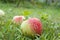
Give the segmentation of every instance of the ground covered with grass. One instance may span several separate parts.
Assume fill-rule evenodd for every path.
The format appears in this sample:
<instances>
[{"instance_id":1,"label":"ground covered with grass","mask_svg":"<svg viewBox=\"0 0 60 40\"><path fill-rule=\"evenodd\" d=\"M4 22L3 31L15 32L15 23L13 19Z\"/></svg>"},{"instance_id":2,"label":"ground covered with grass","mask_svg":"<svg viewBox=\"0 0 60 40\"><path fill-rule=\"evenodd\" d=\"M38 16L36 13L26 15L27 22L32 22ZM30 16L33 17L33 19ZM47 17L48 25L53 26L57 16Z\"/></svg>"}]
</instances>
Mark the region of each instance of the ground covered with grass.
<instances>
[{"instance_id":1,"label":"ground covered with grass","mask_svg":"<svg viewBox=\"0 0 60 40\"><path fill-rule=\"evenodd\" d=\"M0 17L0 40L60 40L60 9L55 8L50 6L51 7L39 8L36 7L32 8L18 7L19 8L13 6L15 5L12 4L8 4L0 3L0 9L4 10L5 14L3 17ZM43 26L43 32L38 38L37 36L34 38L27 37L23 35L22 34L20 30L20 25L16 25L12 23L12 18L17 15L22 15L26 17L26 19L30 17L35 17L39 18L42 22Z\"/></svg>"}]
</instances>

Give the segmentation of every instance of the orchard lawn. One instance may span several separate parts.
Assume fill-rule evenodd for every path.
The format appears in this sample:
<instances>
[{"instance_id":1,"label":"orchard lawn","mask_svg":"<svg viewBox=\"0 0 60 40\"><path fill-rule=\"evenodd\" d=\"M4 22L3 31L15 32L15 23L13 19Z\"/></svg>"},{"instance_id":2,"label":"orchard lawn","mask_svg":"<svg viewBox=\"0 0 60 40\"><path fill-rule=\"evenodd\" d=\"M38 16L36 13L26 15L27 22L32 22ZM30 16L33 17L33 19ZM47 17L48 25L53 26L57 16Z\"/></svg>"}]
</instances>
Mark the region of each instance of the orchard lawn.
<instances>
[{"instance_id":1,"label":"orchard lawn","mask_svg":"<svg viewBox=\"0 0 60 40\"><path fill-rule=\"evenodd\" d=\"M52 7L50 6L51 7L39 8L34 6L34 8L32 5L32 8L20 7L16 8L18 7L14 7L17 5L9 4L0 3L0 9L4 10L5 14L1 19L0 17L0 40L60 40L60 9L58 8ZM22 15L26 17L26 19L30 17L35 17L39 18L42 22L43 26L43 32L38 38L37 36L34 38L27 37L23 35L22 34L20 30L20 25L16 25L11 22L13 17L17 15Z\"/></svg>"}]
</instances>

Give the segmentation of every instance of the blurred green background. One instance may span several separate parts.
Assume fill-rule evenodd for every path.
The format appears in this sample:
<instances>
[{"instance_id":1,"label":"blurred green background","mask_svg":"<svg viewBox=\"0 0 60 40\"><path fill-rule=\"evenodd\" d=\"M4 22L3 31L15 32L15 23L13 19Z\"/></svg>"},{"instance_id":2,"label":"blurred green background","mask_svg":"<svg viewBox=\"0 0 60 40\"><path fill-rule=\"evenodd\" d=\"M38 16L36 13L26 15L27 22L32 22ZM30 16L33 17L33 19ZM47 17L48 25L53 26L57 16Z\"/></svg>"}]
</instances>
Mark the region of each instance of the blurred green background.
<instances>
[{"instance_id":1,"label":"blurred green background","mask_svg":"<svg viewBox=\"0 0 60 40\"><path fill-rule=\"evenodd\" d=\"M0 17L0 40L60 40L60 0L0 0L0 9L4 11L5 13L6 14L2 17ZM23 35L22 34L20 30L20 25L16 25L11 22L12 18L17 15L22 15L26 17L27 20L29 17L35 17L39 18L42 22L43 26L43 31L42 36L41 34L38 38L37 36L34 38L27 37Z\"/></svg>"}]
</instances>

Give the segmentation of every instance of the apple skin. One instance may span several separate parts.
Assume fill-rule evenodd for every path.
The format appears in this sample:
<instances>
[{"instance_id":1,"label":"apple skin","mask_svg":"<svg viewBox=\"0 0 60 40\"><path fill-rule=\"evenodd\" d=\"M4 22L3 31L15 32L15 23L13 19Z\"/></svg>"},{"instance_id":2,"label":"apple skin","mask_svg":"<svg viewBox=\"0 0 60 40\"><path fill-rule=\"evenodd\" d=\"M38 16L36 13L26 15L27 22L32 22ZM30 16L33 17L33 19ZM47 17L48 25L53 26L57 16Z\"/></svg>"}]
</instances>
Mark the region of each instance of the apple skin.
<instances>
[{"instance_id":1,"label":"apple skin","mask_svg":"<svg viewBox=\"0 0 60 40\"><path fill-rule=\"evenodd\" d=\"M41 35L42 31L42 25L41 21L37 18L30 18L30 19L23 21L21 25L21 30L24 35L29 36Z\"/></svg>"},{"instance_id":2,"label":"apple skin","mask_svg":"<svg viewBox=\"0 0 60 40\"><path fill-rule=\"evenodd\" d=\"M12 21L14 22L12 23L21 24L25 18L24 16L14 16Z\"/></svg>"},{"instance_id":3,"label":"apple skin","mask_svg":"<svg viewBox=\"0 0 60 40\"><path fill-rule=\"evenodd\" d=\"M4 16L5 14L5 12L4 11L0 9L0 16Z\"/></svg>"}]
</instances>

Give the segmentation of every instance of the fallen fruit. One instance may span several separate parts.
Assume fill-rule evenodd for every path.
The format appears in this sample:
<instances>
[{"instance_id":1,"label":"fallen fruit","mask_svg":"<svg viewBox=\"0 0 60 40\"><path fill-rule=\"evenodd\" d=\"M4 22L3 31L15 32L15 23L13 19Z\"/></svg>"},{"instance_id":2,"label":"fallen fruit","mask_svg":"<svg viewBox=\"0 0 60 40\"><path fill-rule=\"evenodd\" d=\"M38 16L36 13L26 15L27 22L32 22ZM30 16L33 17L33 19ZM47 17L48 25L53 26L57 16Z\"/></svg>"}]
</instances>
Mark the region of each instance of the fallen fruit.
<instances>
[{"instance_id":1,"label":"fallen fruit","mask_svg":"<svg viewBox=\"0 0 60 40\"><path fill-rule=\"evenodd\" d=\"M5 14L3 10L0 10L0 16L4 16Z\"/></svg>"},{"instance_id":2,"label":"fallen fruit","mask_svg":"<svg viewBox=\"0 0 60 40\"><path fill-rule=\"evenodd\" d=\"M23 16L14 16L12 22L13 20L13 23L19 24L23 23L21 22L26 18Z\"/></svg>"},{"instance_id":3,"label":"fallen fruit","mask_svg":"<svg viewBox=\"0 0 60 40\"><path fill-rule=\"evenodd\" d=\"M31 18L27 20L22 22L21 26L21 30L24 35L29 36L40 35L42 32L42 25L41 21L37 18Z\"/></svg>"}]
</instances>

